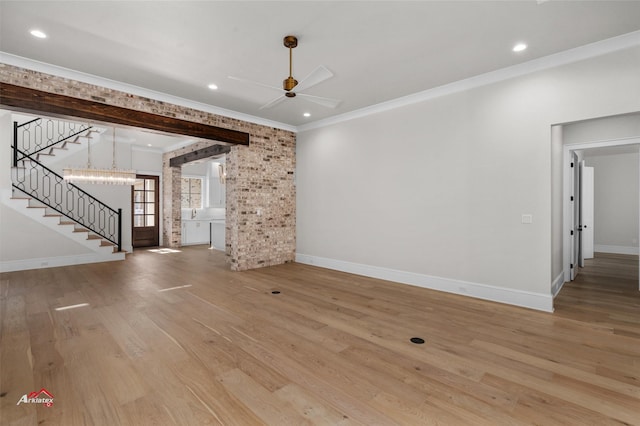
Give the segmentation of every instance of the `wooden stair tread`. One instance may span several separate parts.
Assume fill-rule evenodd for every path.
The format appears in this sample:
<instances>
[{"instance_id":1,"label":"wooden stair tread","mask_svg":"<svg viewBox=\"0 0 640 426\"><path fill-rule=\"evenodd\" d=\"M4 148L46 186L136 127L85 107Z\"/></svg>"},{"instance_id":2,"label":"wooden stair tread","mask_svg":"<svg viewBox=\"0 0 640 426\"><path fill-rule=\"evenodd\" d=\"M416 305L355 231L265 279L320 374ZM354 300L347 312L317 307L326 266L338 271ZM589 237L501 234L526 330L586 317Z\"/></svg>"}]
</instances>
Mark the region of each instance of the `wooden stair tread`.
<instances>
[{"instance_id":1,"label":"wooden stair tread","mask_svg":"<svg viewBox=\"0 0 640 426\"><path fill-rule=\"evenodd\" d=\"M99 236L94 234L89 234L87 237L87 239L92 240L102 239L103 238Z\"/></svg>"}]
</instances>

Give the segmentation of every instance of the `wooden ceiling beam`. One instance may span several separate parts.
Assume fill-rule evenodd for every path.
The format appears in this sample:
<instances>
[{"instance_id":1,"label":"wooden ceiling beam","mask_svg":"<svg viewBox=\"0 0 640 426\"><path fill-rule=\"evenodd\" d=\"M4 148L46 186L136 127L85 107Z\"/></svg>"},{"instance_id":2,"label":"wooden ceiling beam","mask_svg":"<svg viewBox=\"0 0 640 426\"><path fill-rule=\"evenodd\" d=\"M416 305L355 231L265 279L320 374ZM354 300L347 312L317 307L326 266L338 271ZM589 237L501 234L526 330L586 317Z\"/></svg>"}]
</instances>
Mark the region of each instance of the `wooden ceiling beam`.
<instances>
[{"instance_id":1,"label":"wooden ceiling beam","mask_svg":"<svg viewBox=\"0 0 640 426\"><path fill-rule=\"evenodd\" d=\"M178 167L184 164L203 159L219 155L228 153L231 149L231 145L213 145L204 148L175 157L170 159L170 167Z\"/></svg>"},{"instance_id":2,"label":"wooden ceiling beam","mask_svg":"<svg viewBox=\"0 0 640 426\"><path fill-rule=\"evenodd\" d=\"M78 118L94 122L102 122L153 130L168 133L240 145L249 145L249 134L243 132L164 116L67 96L4 83L0 83L0 105L11 108L34 112L39 112L57 116Z\"/></svg>"}]
</instances>

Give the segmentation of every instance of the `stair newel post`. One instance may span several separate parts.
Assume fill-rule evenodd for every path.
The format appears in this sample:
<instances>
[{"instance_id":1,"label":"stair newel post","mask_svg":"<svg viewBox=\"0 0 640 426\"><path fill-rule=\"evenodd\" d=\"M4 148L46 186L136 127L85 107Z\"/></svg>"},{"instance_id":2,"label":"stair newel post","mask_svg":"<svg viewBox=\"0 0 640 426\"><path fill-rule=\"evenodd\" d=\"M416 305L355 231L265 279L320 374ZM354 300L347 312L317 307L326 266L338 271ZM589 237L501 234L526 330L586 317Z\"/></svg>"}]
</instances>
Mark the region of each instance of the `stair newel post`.
<instances>
[{"instance_id":1,"label":"stair newel post","mask_svg":"<svg viewBox=\"0 0 640 426\"><path fill-rule=\"evenodd\" d=\"M13 167L17 167L18 153L18 149L17 145L18 141L18 122L14 120L13 125L14 123L13 130Z\"/></svg>"},{"instance_id":2,"label":"stair newel post","mask_svg":"<svg viewBox=\"0 0 640 426\"><path fill-rule=\"evenodd\" d=\"M117 244L118 252L122 252L122 208L118 208L118 235Z\"/></svg>"}]
</instances>

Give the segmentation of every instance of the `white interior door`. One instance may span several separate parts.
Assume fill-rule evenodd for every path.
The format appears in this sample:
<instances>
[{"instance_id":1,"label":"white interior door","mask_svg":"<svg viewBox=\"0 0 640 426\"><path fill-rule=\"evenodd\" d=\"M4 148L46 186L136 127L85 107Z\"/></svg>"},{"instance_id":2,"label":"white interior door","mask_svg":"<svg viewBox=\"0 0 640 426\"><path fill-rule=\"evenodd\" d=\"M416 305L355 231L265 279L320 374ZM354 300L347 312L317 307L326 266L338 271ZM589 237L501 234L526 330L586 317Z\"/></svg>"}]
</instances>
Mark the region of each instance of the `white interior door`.
<instances>
[{"instance_id":1,"label":"white interior door","mask_svg":"<svg viewBox=\"0 0 640 426\"><path fill-rule=\"evenodd\" d=\"M583 205L582 201L583 187L582 181L584 174L585 164L584 160L580 160L578 164L578 183L576 191L578 195L576 206L577 204L577 219L578 249L578 263L579 267L585 267L585 259L583 249L583 237L582 233L583 229L582 222L583 224L583 214L582 209Z\"/></svg>"},{"instance_id":2,"label":"white interior door","mask_svg":"<svg viewBox=\"0 0 640 426\"><path fill-rule=\"evenodd\" d=\"M585 166L583 160L581 163L582 175L580 182L580 198L581 224L582 228L581 235L581 251L583 260L594 258L594 168Z\"/></svg>"},{"instance_id":3,"label":"white interior door","mask_svg":"<svg viewBox=\"0 0 640 426\"><path fill-rule=\"evenodd\" d=\"M574 280L578 273L578 269L580 253L580 239L579 222L580 218L579 211L579 190L580 186L579 159L577 153L572 151L571 156L572 169L571 178L571 244L570 267L570 279Z\"/></svg>"}]
</instances>

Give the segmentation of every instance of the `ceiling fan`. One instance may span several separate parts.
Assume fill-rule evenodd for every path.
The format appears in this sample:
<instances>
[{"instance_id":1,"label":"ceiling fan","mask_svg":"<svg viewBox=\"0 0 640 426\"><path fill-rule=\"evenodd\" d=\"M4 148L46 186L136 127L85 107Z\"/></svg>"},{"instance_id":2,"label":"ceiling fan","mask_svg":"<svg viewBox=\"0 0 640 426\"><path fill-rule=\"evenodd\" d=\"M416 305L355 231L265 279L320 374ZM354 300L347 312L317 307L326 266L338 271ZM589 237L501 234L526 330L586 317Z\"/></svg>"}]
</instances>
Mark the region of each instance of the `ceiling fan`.
<instances>
[{"instance_id":1,"label":"ceiling fan","mask_svg":"<svg viewBox=\"0 0 640 426\"><path fill-rule=\"evenodd\" d=\"M289 35L284 37L283 43L285 47L289 49L289 75L283 82L283 89L273 86L237 77L229 76L230 79L272 89L281 92L278 97L261 106L259 109L263 109L272 107L278 104L287 98L291 98L299 96L310 101L326 107L333 108L340 104L341 100L323 97L301 93L302 91L318 84L334 76L327 68L321 65L306 77L299 83L292 75L292 49L297 47L298 41L296 36Z\"/></svg>"}]
</instances>

